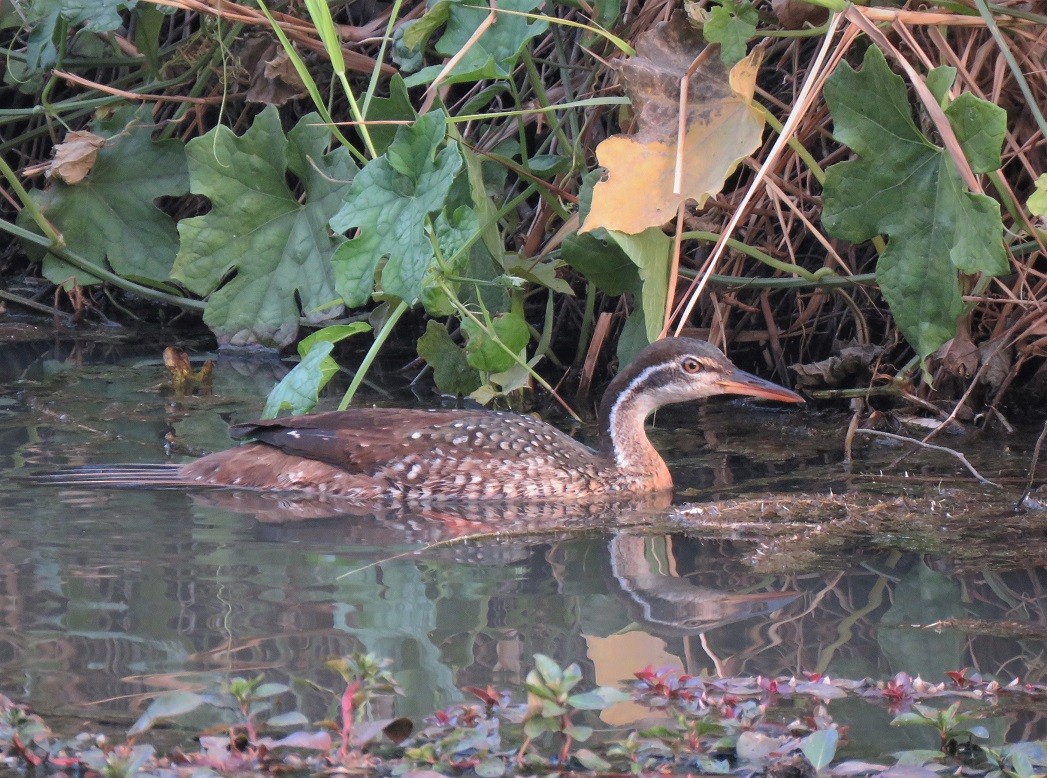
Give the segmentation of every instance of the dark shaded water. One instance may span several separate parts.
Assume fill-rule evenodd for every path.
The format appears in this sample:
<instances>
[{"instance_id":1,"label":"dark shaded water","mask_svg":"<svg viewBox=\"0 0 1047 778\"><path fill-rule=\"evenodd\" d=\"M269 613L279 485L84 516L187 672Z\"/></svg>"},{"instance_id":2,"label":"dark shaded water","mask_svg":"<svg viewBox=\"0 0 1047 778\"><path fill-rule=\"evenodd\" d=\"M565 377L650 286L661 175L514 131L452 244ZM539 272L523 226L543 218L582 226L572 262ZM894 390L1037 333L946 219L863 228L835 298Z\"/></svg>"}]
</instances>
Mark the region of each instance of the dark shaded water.
<instances>
[{"instance_id":1,"label":"dark shaded water","mask_svg":"<svg viewBox=\"0 0 1047 778\"><path fill-rule=\"evenodd\" d=\"M727 404L662 412L652 438L667 456L681 491L676 501L703 502L705 513L637 505L583 508L448 510L287 521L299 508L274 502L246 505L212 493L80 491L19 485L11 478L29 467L111 462L157 462L228 446L227 423L256 416L279 368L221 360L212 396L176 399L165 389L159 349L43 342L0 347L0 589L0 691L46 717L124 728L160 690L212 687L232 675L265 674L268 681L336 683L324 660L358 650L389 657L407 696L395 702L396 713L416 717L460 699L462 685L521 684L536 651L581 664L589 683L611 684L650 664L680 666L692 673L769 676L814 671L837 676L887 678L902 670L938 683L944 671L963 668L1040 683L1047 681L1047 582L1043 519L1013 514L1008 502L1018 490L978 488L951 460L908 459L908 478L848 476L840 463L845 416ZM835 703L834 716L852 724L851 753L871 755L935 741L922 730L889 728L886 709ZM1031 436L990 440L952 439L989 478L1020 479L1030 458ZM859 507L826 518L808 503L787 501L771 520L754 506L710 514L710 502L762 494L827 493L829 488L861 498ZM1011 710L988 724L996 742L1047 737L1045 711ZM316 719L329 715L326 695L300 683L282 704ZM899 452L871 444L861 468L874 474ZM622 705L606 715L618 724L644 714ZM404 377L375 375L376 383L402 386ZM390 401L374 389L362 402Z\"/></svg>"}]
</instances>

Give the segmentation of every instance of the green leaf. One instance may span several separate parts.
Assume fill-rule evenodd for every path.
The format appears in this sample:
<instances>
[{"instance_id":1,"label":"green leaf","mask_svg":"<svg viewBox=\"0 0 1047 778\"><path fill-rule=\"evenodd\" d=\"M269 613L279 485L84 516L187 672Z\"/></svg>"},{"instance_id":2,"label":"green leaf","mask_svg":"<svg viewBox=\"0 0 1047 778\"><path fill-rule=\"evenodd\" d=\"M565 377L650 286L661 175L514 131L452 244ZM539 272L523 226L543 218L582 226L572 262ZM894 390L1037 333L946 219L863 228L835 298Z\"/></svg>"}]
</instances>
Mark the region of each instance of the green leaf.
<instances>
[{"instance_id":1,"label":"green leaf","mask_svg":"<svg viewBox=\"0 0 1047 778\"><path fill-rule=\"evenodd\" d=\"M1035 191L1028 199L1027 206L1031 214L1035 216L1043 217L1047 216L1047 173L1040 175L1035 182Z\"/></svg>"},{"instance_id":2,"label":"green leaf","mask_svg":"<svg viewBox=\"0 0 1047 778\"><path fill-rule=\"evenodd\" d=\"M417 353L433 368L435 383L441 392L456 395L467 395L479 388L482 382L478 371L469 365L464 351L456 345L445 328L435 321L431 320L427 324L426 332L417 342Z\"/></svg>"},{"instance_id":3,"label":"green leaf","mask_svg":"<svg viewBox=\"0 0 1047 778\"><path fill-rule=\"evenodd\" d=\"M524 724L524 732L527 737L534 739L540 736L546 732L555 732L559 730L559 725L557 720L539 716L535 716L527 720Z\"/></svg>"},{"instance_id":4,"label":"green leaf","mask_svg":"<svg viewBox=\"0 0 1047 778\"><path fill-rule=\"evenodd\" d=\"M354 335L371 331L371 326L366 322L359 321L345 324L330 325L314 332L299 342L297 349L300 356L304 357L316 342L329 342L334 344Z\"/></svg>"},{"instance_id":5,"label":"green leaf","mask_svg":"<svg viewBox=\"0 0 1047 778\"><path fill-rule=\"evenodd\" d=\"M572 707L582 710L602 710L612 705L632 700L631 696L613 687L599 687L589 692L570 696L567 701Z\"/></svg>"},{"instance_id":6,"label":"green leaf","mask_svg":"<svg viewBox=\"0 0 1047 778\"><path fill-rule=\"evenodd\" d=\"M442 83L450 84L488 79L506 79L510 77L520 55L530 40L544 32L549 24L544 21L532 21L523 16L503 14L477 40L470 43L470 39L489 14L488 8L477 8L473 0L440 0L429 13L442 12L445 5L447 9L446 29L435 47L438 53L449 58L465 50L465 54ZM500 10L532 12L540 6L540 0L500 0L498 6ZM431 82L442 69L439 65L426 68L406 79L407 86L412 87ZM423 17L415 28L404 34L404 43L409 47L418 40L424 40L432 31L429 26L420 26L427 17Z\"/></svg>"},{"instance_id":7,"label":"green leaf","mask_svg":"<svg viewBox=\"0 0 1047 778\"><path fill-rule=\"evenodd\" d=\"M150 74L155 77L159 74L159 37L165 16L158 6L146 4L137 9L136 16L134 40L136 46L146 60Z\"/></svg>"},{"instance_id":8,"label":"green leaf","mask_svg":"<svg viewBox=\"0 0 1047 778\"><path fill-rule=\"evenodd\" d=\"M507 767L504 761L496 757L488 757L477 763L473 770L479 778L499 778L507 773Z\"/></svg>"},{"instance_id":9,"label":"green leaf","mask_svg":"<svg viewBox=\"0 0 1047 778\"><path fill-rule=\"evenodd\" d=\"M27 15L36 32L36 25L42 20L50 20L50 28L46 30L47 36L53 34L54 23L59 17L71 27L81 27L85 30L95 32L107 32L117 29L124 24L120 11L125 9L129 10L136 6L136 0L34 0Z\"/></svg>"},{"instance_id":10,"label":"green leaf","mask_svg":"<svg viewBox=\"0 0 1047 778\"><path fill-rule=\"evenodd\" d=\"M447 276L464 276L470 264L471 254L462 247L479 232L479 223L472 209L465 205L458 207L449 219L443 212L437 216L434 226L434 230L443 260L442 264L435 261L428 266L421 282L421 302L430 315L443 317L455 314L458 310L448 295L448 290L456 297L461 283Z\"/></svg>"},{"instance_id":11,"label":"green leaf","mask_svg":"<svg viewBox=\"0 0 1047 778\"><path fill-rule=\"evenodd\" d=\"M825 171L823 224L834 235L856 243L885 233L890 240L877 265L877 280L901 331L923 360L954 335L963 308L958 272L997 275L1008 271L998 202L966 190L950 156L927 139L914 124L903 80L891 72L879 48L869 47L860 73L843 63L826 82L825 96L834 120L834 137L853 148L859 159L833 165ZM971 131L964 136L982 165L989 163L988 140ZM970 109L965 103L955 113L966 116ZM997 149L1002 142L1002 132L996 138Z\"/></svg>"},{"instance_id":12,"label":"green leaf","mask_svg":"<svg viewBox=\"0 0 1047 778\"><path fill-rule=\"evenodd\" d=\"M270 727L281 728L302 727L309 725L309 720L305 715L298 711L289 711L266 719L266 726Z\"/></svg>"},{"instance_id":13,"label":"green leaf","mask_svg":"<svg viewBox=\"0 0 1047 778\"><path fill-rule=\"evenodd\" d=\"M563 671L557 662L549 656L537 652L533 657L536 670L546 684L553 685L558 684L562 681L563 675Z\"/></svg>"},{"instance_id":14,"label":"green leaf","mask_svg":"<svg viewBox=\"0 0 1047 778\"><path fill-rule=\"evenodd\" d=\"M164 694L153 700L143 714L132 726L128 732L129 737L143 733L152 727L159 719L176 717L191 712L204 703L204 698L200 695L191 692L177 691Z\"/></svg>"},{"instance_id":15,"label":"green leaf","mask_svg":"<svg viewBox=\"0 0 1047 778\"><path fill-rule=\"evenodd\" d=\"M660 334L664 320L672 254L672 240L658 228L649 228L632 236L613 230L598 229L590 233L571 236L564 241L562 255L565 261L605 293L615 296L630 291L638 301L642 311L646 343L653 342Z\"/></svg>"},{"instance_id":16,"label":"green leaf","mask_svg":"<svg viewBox=\"0 0 1047 778\"><path fill-rule=\"evenodd\" d=\"M334 274L329 260L342 239L328 234L326 221L338 209L345 184L357 169L344 147L326 153L330 135L315 112L303 117L285 139L277 110L269 105L241 137L222 125L188 143L192 191L209 197L213 209L205 215L182 220L178 227L182 242L172 275L197 294L209 295L204 318L221 343L284 346L295 340L300 313L315 323L341 314L341 305L329 305L336 297ZM298 178L305 192L304 202L287 186L288 170Z\"/></svg>"},{"instance_id":17,"label":"green leaf","mask_svg":"<svg viewBox=\"0 0 1047 778\"><path fill-rule=\"evenodd\" d=\"M833 729L818 730L803 738L800 742L800 748L804 755L814 767L816 771L820 771L832 762L836 752L839 740L838 730Z\"/></svg>"},{"instance_id":18,"label":"green leaf","mask_svg":"<svg viewBox=\"0 0 1047 778\"><path fill-rule=\"evenodd\" d=\"M469 319L462 320L462 328L467 337L466 346L466 355L469 365L479 370L490 373L498 373L507 370L517 362L511 354L519 354L526 346L530 338L530 332L526 322L521 315L512 312L499 315L491 320L491 332Z\"/></svg>"},{"instance_id":19,"label":"green leaf","mask_svg":"<svg viewBox=\"0 0 1047 778\"><path fill-rule=\"evenodd\" d=\"M564 728L564 733L579 742L585 742L593 735L593 728L585 725L572 725Z\"/></svg>"},{"instance_id":20,"label":"green leaf","mask_svg":"<svg viewBox=\"0 0 1047 778\"><path fill-rule=\"evenodd\" d=\"M1007 115L1005 110L968 92L964 92L944 110L947 116L973 172L980 173L995 171L1001 167L1001 144L1006 132Z\"/></svg>"},{"instance_id":21,"label":"green leaf","mask_svg":"<svg viewBox=\"0 0 1047 778\"><path fill-rule=\"evenodd\" d=\"M411 127L400 127L386 153L368 163L355 177L342 206L331 219L331 227L340 233L359 227L360 234L341 245L333 259L338 292L349 306L359 306L365 303L375 289L375 274L381 261L389 257L381 272L380 291L410 303L419 298L423 276L435 256L425 230L426 218L442 209L462 160L456 144L444 144L446 118L442 112L436 111L419 118Z\"/></svg>"},{"instance_id":22,"label":"green leaf","mask_svg":"<svg viewBox=\"0 0 1047 778\"><path fill-rule=\"evenodd\" d=\"M608 773L612 768L612 764L601 757L589 749L580 749L574 752L574 757L586 770L596 773Z\"/></svg>"},{"instance_id":23,"label":"green leaf","mask_svg":"<svg viewBox=\"0 0 1047 778\"><path fill-rule=\"evenodd\" d=\"M930 70L925 78L925 83L928 88L939 104L944 108L947 102L948 92L955 80L957 72L955 68L947 66L941 66Z\"/></svg>"},{"instance_id":24,"label":"green leaf","mask_svg":"<svg viewBox=\"0 0 1047 778\"><path fill-rule=\"evenodd\" d=\"M319 392L329 379L331 375L325 375L324 364L333 348L333 343L320 341L315 343L302 360L276 384L268 395L262 417L267 418L275 418L282 410L288 410L294 415L309 413L317 404Z\"/></svg>"},{"instance_id":25,"label":"green leaf","mask_svg":"<svg viewBox=\"0 0 1047 778\"><path fill-rule=\"evenodd\" d=\"M108 139L87 176L75 186L53 179L48 190L33 190L29 193L45 215L63 235L69 248L100 268L110 267L121 276L163 281L168 277L178 248L178 237L173 220L155 205L153 201L162 196L179 196L188 191L189 179L184 146L178 140L152 141L154 123L148 105L135 109L126 105L107 119L96 120L92 126L93 133ZM80 285L98 283L97 277L68 265L50 254L44 254L42 271L55 284L71 280ZM18 221L24 226L29 225L28 213L23 210ZM42 253L27 246L27 252L35 259Z\"/></svg>"},{"instance_id":26,"label":"green leaf","mask_svg":"<svg viewBox=\"0 0 1047 778\"><path fill-rule=\"evenodd\" d=\"M372 99L367 112L367 121L415 121L417 115L410 101L406 86L401 75L395 73L389 81L389 97L376 97ZM398 125L373 124L368 129L377 153L384 153L394 140Z\"/></svg>"},{"instance_id":27,"label":"green leaf","mask_svg":"<svg viewBox=\"0 0 1047 778\"><path fill-rule=\"evenodd\" d=\"M733 0L722 0L721 4L712 8L703 27L703 36L708 43L720 45L721 60L729 68L745 57L748 41L755 33L759 15L755 8L748 2Z\"/></svg>"}]
</instances>

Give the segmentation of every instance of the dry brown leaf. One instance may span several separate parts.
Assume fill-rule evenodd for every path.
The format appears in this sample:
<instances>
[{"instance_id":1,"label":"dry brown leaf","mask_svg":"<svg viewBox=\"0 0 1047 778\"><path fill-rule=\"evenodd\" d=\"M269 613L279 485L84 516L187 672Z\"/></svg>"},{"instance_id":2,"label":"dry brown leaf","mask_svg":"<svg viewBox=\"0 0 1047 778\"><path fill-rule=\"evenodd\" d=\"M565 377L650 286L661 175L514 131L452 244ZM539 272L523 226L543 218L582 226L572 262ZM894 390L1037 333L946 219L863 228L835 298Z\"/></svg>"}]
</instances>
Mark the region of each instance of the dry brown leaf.
<instances>
[{"instance_id":1,"label":"dry brown leaf","mask_svg":"<svg viewBox=\"0 0 1047 778\"><path fill-rule=\"evenodd\" d=\"M306 88L285 50L270 38L252 38L245 43L240 58L250 84L245 98L250 102L281 106L290 100L306 94Z\"/></svg>"},{"instance_id":2,"label":"dry brown leaf","mask_svg":"<svg viewBox=\"0 0 1047 778\"><path fill-rule=\"evenodd\" d=\"M709 196L719 191L739 161L759 147L764 123L752 100L760 56L755 52L727 72L717 55L708 58L689 79L681 193L674 193L681 79L704 46L700 32L690 26L682 14L676 14L670 22L660 23L639 37L635 56L622 65L623 86L634 107L639 130L634 136L611 136L597 146L598 161L607 171L606 179L595 186L591 208L581 232L601 227L632 234L663 224L675 215L680 203L692 198L701 207Z\"/></svg>"},{"instance_id":3,"label":"dry brown leaf","mask_svg":"<svg viewBox=\"0 0 1047 778\"><path fill-rule=\"evenodd\" d=\"M54 148L54 157L46 175L56 177L70 185L77 184L88 174L95 164L98 151L105 146L106 139L87 131L72 131L67 134L64 141Z\"/></svg>"},{"instance_id":4,"label":"dry brown leaf","mask_svg":"<svg viewBox=\"0 0 1047 778\"><path fill-rule=\"evenodd\" d=\"M939 348L936 354L940 361L941 367L951 375L966 379L971 377L978 368L979 361L978 350L968 334L961 333L956 337L948 341Z\"/></svg>"},{"instance_id":5,"label":"dry brown leaf","mask_svg":"<svg viewBox=\"0 0 1047 778\"><path fill-rule=\"evenodd\" d=\"M806 364L793 364L788 367L796 373L799 385L804 387L835 386L851 382L854 377L870 371L873 362L878 358L883 349L875 345L853 345L841 348L838 354L822 361Z\"/></svg>"}]
</instances>

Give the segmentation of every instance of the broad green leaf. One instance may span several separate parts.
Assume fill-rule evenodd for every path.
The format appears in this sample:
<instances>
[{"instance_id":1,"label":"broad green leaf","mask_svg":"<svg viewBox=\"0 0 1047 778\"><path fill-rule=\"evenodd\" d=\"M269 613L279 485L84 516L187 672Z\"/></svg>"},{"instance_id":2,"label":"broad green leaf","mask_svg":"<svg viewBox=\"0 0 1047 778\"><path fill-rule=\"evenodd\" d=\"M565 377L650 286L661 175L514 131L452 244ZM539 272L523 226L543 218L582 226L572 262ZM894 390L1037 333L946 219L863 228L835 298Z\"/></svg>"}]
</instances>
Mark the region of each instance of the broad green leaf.
<instances>
[{"instance_id":1,"label":"broad green leaf","mask_svg":"<svg viewBox=\"0 0 1047 778\"><path fill-rule=\"evenodd\" d=\"M479 370L489 373L498 373L507 370L517 362L511 354L519 354L526 346L530 338L530 333L527 323L521 315L511 312L493 317L491 325L491 332L468 319L462 321L462 328L467 337L466 348L466 355L468 363Z\"/></svg>"},{"instance_id":2,"label":"broad green leaf","mask_svg":"<svg viewBox=\"0 0 1047 778\"><path fill-rule=\"evenodd\" d=\"M333 348L333 343L321 341L315 343L297 365L273 387L266 401L262 418L275 418L282 410L288 410L294 415L310 412L316 406L319 392L330 376L325 379L323 365Z\"/></svg>"},{"instance_id":3,"label":"broad green leaf","mask_svg":"<svg viewBox=\"0 0 1047 778\"><path fill-rule=\"evenodd\" d=\"M1029 210L1033 215L1043 217L1047 216L1047 174L1042 174L1035 180L1035 192L1028 198L1027 205Z\"/></svg>"},{"instance_id":4,"label":"broad green leaf","mask_svg":"<svg viewBox=\"0 0 1047 778\"><path fill-rule=\"evenodd\" d=\"M386 153L368 163L355 177L342 206L331 219L331 227L340 233L359 227L359 234L342 244L333 258L338 292L350 307L363 305L375 290L375 274L381 261L388 258L381 272L380 291L411 303L420 297L423 276L435 256L425 230L426 218L442 209L462 160L457 145L444 143L446 119L443 113L436 111L421 117L411 126L400 127Z\"/></svg>"},{"instance_id":5,"label":"broad green leaf","mask_svg":"<svg viewBox=\"0 0 1047 778\"><path fill-rule=\"evenodd\" d=\"M479 388L482 382L478 371L469 365L464 351L456 345L444 327L431 319L427 324L426 332L417 342L418 354L433 368L435 383L441 392L457 395L467 395Z\"/></svg>"},{"instance_id":6,"label":"broad green leaf","mask_svg":"<svg viewBox=\"0 0 1047 778\"><path fill-rule=\"evenodd\" d=\"M442 82L450 84L488 79L506 79L510 77L520 55L531 39L543 33L549 25L543 21L533 21L518 15L503 14L475 41L470 44L470 39L489 14L489 9L469 0L438 0L410 33L404 32L404 44L424 41L432 32L432 26L425 18L430 14L436 14L433 21L441 19L446 5L447 12L445 32L435 46L437 53L449 58L458 54L469 44L462 58ZM528 13L536 11L541 0L499 0L498 9ZM431 82L443 68L437 65L422 70L406 79L407 85L411 87Z\"/></svg>"},{"instance_id":7,"label":"broad green leaf","mask_svg":"<svg viewBox=\"0 0 1047 778\"><path fill-rule=\"evenodd\" d=\"M524 724L524 732L527 737L534 739L539 737L546 732L556 732L559 728L558 722L554 719L547 718L539 716L535 716L527 720Z\"/></svg>"},{"instance_id":8,"label":"broad green leaf","mask_svg":"<svg viewBox=\"0 0 1047 778\"><path fill-rule=\"evenodd\" d=\"M263 699L280 695L288 691L290 687L284 684L271 682L262 684L255 689L252 696L256 698Z\"/></svg>"},{"instance_id":9,"label":"broad green leaf","mask_svg":"<svg viewBox=\"0 0 1047 778\"><path fill-rule=\"evenodd\" d=\"M953 162L945 151L928 140L914 123L903 79L891 72L879 48L869 47L860 72L843 63L825 84L826 99L833 116L835 138L853 148L859 159L833 165L825 172L823 221L829 233L856 243L884 233L889 243L877 266L877 280L901 331L923 360L954 335L962 309L959 272L999 275L1008 271L998 202L966 190ZM993 112L967 101L950 106L948 113L964 126L964 147L982 170L992 156L987 150L995 138L997 153L1002 141L1002 125L997 133ZM987 137L972 126L971 115L990 123Z\"/></svg>"},{"instance_id":10,"label":"broad green leaf","mask_svg":"<svg viewBox=\"0 0 1047 778\"><path fill-rule=\"evenodd\" d=\"M127 105L107 119L93 122L92 132L109 140L99 151L94 166L81 182L71 186L54 179L47 190L31 190L31 195L44 214L63 235L70 249L99 267L109 267L121 276L162 281L168 278L178 247L178 236L173 220L155 205L153 201L162 196L179 196L188 191L189 179L184 146L178 140L152 141L154 124L148 105L135 109ZM69 265L49 254L44 253L42 271L55 284L71 280L80 285L98 283L96 277ZM29 226L28 214L23 210L18 223ZM41 253L27 246L29 255L37 259Z\"/></svg>"},{"instance_id":11,"label":"broad green leaf","mask_svg":"<svg viewBox=\"0 0 1047 778\"><path fill-rule=\"evenodd\" d=\"M336 295L331 258L342 238L328 234L327 221L339 207L345 185L357 170L345 148L326 151L330 135L316 114L307 114L285 138L276 108L268 106L241 137L222 125L188 143L192 192L208 196L213 206L209 213L179 222L182 244L171 275L199 295L209 295L204 318L221 343L284 346L296 339L299 315L314 323L340 315L341 305L329 305ZM305 193L301 199L287 186L288 171L298 178Z\"/></svg>"},{"instance_id":12,"label":"broad green leaf","mask_svg":"<svg viewBox=\"0 0 1047 778\"><path fill-rule=\"evenodd\" d=\"M816 771L820 771L831 763L835 756L839 740L839 734L837 729L818 730L803 738L800 742L800 748L804 755L814 767Z\"/></svg>"},{"instance_id":13,"label":"broad green leaf","mask_svg":"<svg viewBox=\"0 0 1047 778\"><path fill-rule=\"evenodd\" d=\"M702 29L704 38L709 44L720 44L720 58L726 66L731 67L745 57L748 41L755 33L759 15L755 8L744 0L721 0L720 4L712 8Z\"/></svg>"},{"instance_id":14,"label":"broad green leaf","mask_svg":"<svg viewBox=\"0 0 1047 778\"><path fill-rule=\"evenodd\" d=\"M191 712L204 703L204 698L200 695L185 691L176 691L161 695L152 701L144 713L132 726L128 732L129 737L145 732L149 729L160 719L176 717Z\"/></svg>"}]
</instances>

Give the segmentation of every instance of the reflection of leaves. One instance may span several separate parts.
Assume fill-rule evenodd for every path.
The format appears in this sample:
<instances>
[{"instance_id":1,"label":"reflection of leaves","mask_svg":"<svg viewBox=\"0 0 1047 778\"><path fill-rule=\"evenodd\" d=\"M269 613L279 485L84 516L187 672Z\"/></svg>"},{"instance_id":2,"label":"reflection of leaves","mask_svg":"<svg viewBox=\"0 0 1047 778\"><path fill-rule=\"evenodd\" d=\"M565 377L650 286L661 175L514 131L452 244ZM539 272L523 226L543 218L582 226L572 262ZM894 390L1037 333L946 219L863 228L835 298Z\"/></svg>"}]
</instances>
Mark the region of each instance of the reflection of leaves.
<instances>
[{"instance_id":1,"label":"reflection of leaves","mask_svg":"<svg viewBox=\"0 0 1047 778\"><path fill-rule=\"evenodd\" d=\"M659 24L639 37L636 54L622 66L623 85L635 109L640 132L632 136L611 136L597 147L598 162L607 169L607 180L596 185L591 209L584 223L583 232L602 227L632 234L661 225L674 215L680 203L693 198L701 207L710 194L718 192L739 161L759 146L764 120L752 101L758 64L756 56L745 59L728 73L717 59L705 63L690 77L681 194L674 193L679 112L679 83L702 46L701 36L678 14L669 22Z\"/></svg>"},{"instance_id":2,"label":"reflection of leaves","mask_svg":"<svg viewBox=\"0 0 1047 778\"><path fill-rule=\"evenodd\" d=\"M901 331L923 360L954 335L963 307L958 273L995 275L1007 272L999 204L989 197L967 191L949 154L929 141L914 123L903 80L889 69L879 48L869 47L860 72L843 63L826 82L825 95L834 120L834 137L851 147L859 158L831 166L825 173L823 221L828 232L855 243L886 233L889 245L877 263L877 280ZM1002 109L971 97L954 101L946 110L975 172L986 172L998 164L1005 119Z\"/></svg>"},{"instance_id":3,"label":"reflection of leaves","mask_svg":"<svg viewBox=\"0 0 1047 778\"><path fill-rule=\"evenodd\" d=\"M276 109L269 105L241 137L222 125L188 144L193 190L210 198L213 209L205 215L182 220L178 227L183 242L172 274L198 295L210 295L204 319L223 343L284 346L293 341L298 331L298 297L304 316L313 322L340 315L341 305L328 305L336 296L330 259L341 238L329 236L325 223L339 205L344 184L356 170L345 148L324 153L330 135L316 114L307 114L285 138ZM306 194L302 203L287 184L288 170L299 178Z\"/></svg>"},{"instance_id":4,"label":"reflection of leaves","mask_svg":"<svg viewBox=\"0 0 1047 778\"><path fill-rule=\"evenodd\" d=\"M881 618L877 639L884 654L891 659L892 667L930 679L940 678L945 671L961 666L964 635L957 629L929 630L918 626L967 615L962 602L962 592L958 583L931 569L920 561L899 581L894 593L893 605Z\"/></svg>"},{"instance_id":5,"label":"reflection of leaves","mask_svg":"<svg viewBox=\"0 0 1047 778\"><path fill-rule=\"evenodd\" d=\"M340 247L333 260L339 293L350 307L363 305L374 291L376 270L383 259L389 258L381 272L381 291L410 303L420 296L423 276L435 256L425 229L427 217L442 209L462 160L456 144L444 144L446 118L442 112L433 112L419 118L415 125L399 128L393 141L384 154L368 163L355 178L340 210L331 219L331 227L340 233L358 227L359 233Z\"/></svg>"},{"instance_id":6,"label":"reflection of leaves","mask_svg":"<svg viewBox=\"0 0 1047 778\"><path fill-rule=\"evenodd\" d=\"M94 122L92 128L95 134L107 140L86 177L73 187L55 179L47 190L33 190L31 194L39 207L64 236L69 248L99 267L109 266L122 276L162 280L168 278L178 246L177 234L173 221L153 203L158 197L183 195L189 186L184 147L176 140L153 142L152 137L153 122L148 105L136 110L126 106L108 119ZM42 272L53 283L62 283L71 278L80 284L97 283L98 279L49 255L44 255ZM19 222L26 223L28 214L24 210Z\"/></svg>"},{"instance_id":7,"label":"reflection of leaves","mask_svg":"<svg viewBox=\"0 0 1047 778\"><path fill-rule=\"evenodd\" d=\"M449 84L486 79L502 79L509 78L521 53L529 41L546 30L548 23L543 21L532 21L523 16L504 14L474 42L470 43L470 39L489 14L487 7L469 7L477 4L468 0L437 0L420 20L405 27L403 41L407 50L417 50L439 26L446 21L445 32L435 46L437 52L446 57L458 55L468 43L469 48L444 81ZM538 0L500 0L498 6L500 10L532 12L540 6ZM443 67L438 65L423 69L406 80L408 87L431 82Z\"/></svg>"}]
</instances>

